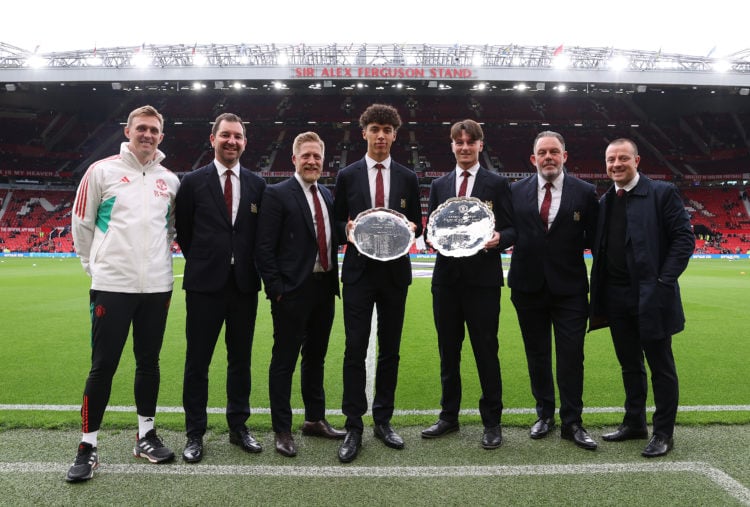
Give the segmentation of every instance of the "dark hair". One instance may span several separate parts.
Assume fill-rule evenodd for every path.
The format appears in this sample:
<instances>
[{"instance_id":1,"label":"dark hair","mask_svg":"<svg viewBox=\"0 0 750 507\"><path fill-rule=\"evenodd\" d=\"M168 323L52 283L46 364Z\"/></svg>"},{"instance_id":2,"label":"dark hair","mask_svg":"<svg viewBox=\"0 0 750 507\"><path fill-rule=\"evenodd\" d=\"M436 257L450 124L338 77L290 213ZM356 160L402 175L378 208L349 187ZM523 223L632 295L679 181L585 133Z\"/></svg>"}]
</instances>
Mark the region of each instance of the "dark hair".
<instances>
[{"instance_id":1,"label":"dark hair","mask_svg":"<svg viewBox=\"0 0 750 507\"><path fill-rule=\"evenodd\" d=\"M482 128L476 121L470 119L466 119L458 122L452 125L450 133L451 139L458 139L462 136L462 132L466 132L466 133L472 141L483 141L484 136Z\"/></svg>"},{"instance_id":2,"label":"dark hair","mask_svg":"<svg viewBox=\"0 0 750 507\"><path fill-rule=\"evenodd\" d=\"M369 124L375 123L385 125L391 125L396 130L401 126L402 122L398 111L392 106L384 104L372 104L363 112L359 119L360 126L364 131Z\"/></svg>"},{"instance_id":3,"label":"dark hair","mask_svg":"<svg viewBox=\"0 0 750 507\"><path fill-rule=\"evenodd\" d=\"M221 113L215 120L214 124L212 128L212 135L215 136L218 131L220 123L223 121L230 122L237 122L241 124L243 130L243 134L246 138L246 128L242 120L238 115L231 113Z\"/></svg>"}]
</instances>

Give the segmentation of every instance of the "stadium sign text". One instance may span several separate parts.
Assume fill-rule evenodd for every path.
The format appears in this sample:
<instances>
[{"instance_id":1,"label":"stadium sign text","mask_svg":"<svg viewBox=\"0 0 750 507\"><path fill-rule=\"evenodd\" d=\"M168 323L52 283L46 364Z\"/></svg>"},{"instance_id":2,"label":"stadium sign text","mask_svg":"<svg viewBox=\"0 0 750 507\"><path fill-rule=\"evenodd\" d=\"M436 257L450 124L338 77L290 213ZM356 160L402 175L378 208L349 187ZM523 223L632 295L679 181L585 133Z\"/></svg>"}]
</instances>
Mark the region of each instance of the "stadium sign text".
<instances>
[{"instance_id":1,"label":"stadium sign text","mask_svg":"<svg viewBox=\"0 0 750 507\"><path fill-rule=\"evenodd\" d=\"M433 78L456 79L469 79L475 77L471 69L446 67L403 67L375 66L353 67L348 66L320 67L307 66L309 67L294 67L292 78Z\"/></svg>"}]
</instances>

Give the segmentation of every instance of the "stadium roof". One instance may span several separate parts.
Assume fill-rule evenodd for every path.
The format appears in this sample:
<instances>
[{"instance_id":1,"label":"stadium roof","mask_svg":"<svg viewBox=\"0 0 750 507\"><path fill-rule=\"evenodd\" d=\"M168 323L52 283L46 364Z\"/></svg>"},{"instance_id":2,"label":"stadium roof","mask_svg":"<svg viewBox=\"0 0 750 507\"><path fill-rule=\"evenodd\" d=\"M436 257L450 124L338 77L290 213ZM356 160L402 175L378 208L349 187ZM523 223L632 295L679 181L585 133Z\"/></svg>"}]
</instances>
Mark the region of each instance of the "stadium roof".
<instances>
[{"instance_id":1,"label":"stadium roof","mask_svg":"<svg viewBox=\"0 0 750 507\"><path fill-rule=\"evenodd\" d=\"M217 81L247 80L283 83L297 81L320 87L352 86L358 82L390 80L421 83L432 88L451 87L458 82L481 83L528 81L535 83L588 83L631 84L644 87L656 85L709 86L732 87L740 95L750 94L750 50L743 50L723 59L648 51L607 48L504 45L342 44L309 45L301 44L266 44L148 45L80 50L39 54L0 43L0 85L8 92L25 83L88 82L147 82L212 80Z\"/></svg>"}]
</instances>

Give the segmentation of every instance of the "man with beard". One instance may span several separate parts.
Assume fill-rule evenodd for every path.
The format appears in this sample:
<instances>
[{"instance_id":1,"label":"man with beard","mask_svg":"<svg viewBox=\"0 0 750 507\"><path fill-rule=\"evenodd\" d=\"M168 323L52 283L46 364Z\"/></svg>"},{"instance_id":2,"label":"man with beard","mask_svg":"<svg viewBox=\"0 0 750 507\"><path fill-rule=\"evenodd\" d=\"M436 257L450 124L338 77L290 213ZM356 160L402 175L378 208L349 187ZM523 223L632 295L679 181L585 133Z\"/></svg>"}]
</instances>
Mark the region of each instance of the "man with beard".
<instances>
[{"instance_id":1,"label":"man with beard","mask_svg":"<svg viewBox=\"0 0 750 507\"><path fill-rule=\"evenodd\" d=\"M259 218L256 248L256 260L271 307L274 331L274 343L269 371L269 394L276 451L291 458L297 454L297 448L291 433L292 413L290 402L292 378L301 349L301 391L305 409L305 421L301 428L303 435L337 439L344 438L345 432L332 428L325 418L324 366L335 309L335 298L339 293L336 237L333 219L333 199L329 190L319 183L324 161L324 143L315 132L304 132L294 139L292 161L295 167L295 175L284 182L268 186L264 194L263 205Z\"/></svg>"},{"instance_id":2,"label":"man with beard","mask_svg":"<svg viewBox=\"0 0 750 507\"><path fill-rule=\"evenodd\" d=\"M511 188L513 201L514 223L517 237L512 256L508 280L524 343L532 393L536 401L537 420L530 429L530 438L537 439L545 437L555 425L555 393L552 369L552 332L554 328L557 382L560 398L561 436L584 449L593 450L598 446L582 426L584 361L584 339L588 314L588 277L583 255L585 249L591 247L597 219L597 198L594 186L567 173L564 168L567 156L563 137L556 132L544 131L536 136L530 161L536 168L536 174L513 184Z\"/></svg>"}]
</instances>

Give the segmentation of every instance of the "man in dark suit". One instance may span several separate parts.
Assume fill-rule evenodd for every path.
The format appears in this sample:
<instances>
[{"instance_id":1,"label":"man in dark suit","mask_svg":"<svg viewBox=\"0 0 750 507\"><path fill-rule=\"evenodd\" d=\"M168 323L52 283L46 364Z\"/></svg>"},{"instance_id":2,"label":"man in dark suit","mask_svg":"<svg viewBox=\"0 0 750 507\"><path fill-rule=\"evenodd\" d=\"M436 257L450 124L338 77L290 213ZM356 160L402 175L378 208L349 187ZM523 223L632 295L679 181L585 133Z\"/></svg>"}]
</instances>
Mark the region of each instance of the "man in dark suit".
<instances>
[{"instance_id":1,"label":"man in dark suit","mask_svg":"<svg viewBox=\"0 0 750 507\"><path fill-rule=\"evenodd\" d=\"M673 435L679 398L678 379L672 349L672 336L684 329L685 319L677 280L686 268L695 246L695 238L682 199L674 185L649 179L638 172L639 157L637 147L632 140L622 138L611 142L605 152L607 174L614 184L601 199L595 244L592 251L594 256L591 285L591 329L609 326L616 354L621 367L625 394L625 413L623 422L616 431L603 435L603 440L612 441L647 438L646 403L648 389L644 355L649 365L655 405L652 436L642 453L646 458L666 455L673 448Z\"/></svg>"},{"instance_id":2,"label":"man in dark suit","mask_svg":"<svg viewBox=\"0 0 750 507\"><path fill-rule=\"evenodd\" d=\"M373 405L374 435L389 447L399 449L404 447L403 439L389 425L393 412L399 360L399 352L407 292L412 278L409 254L391 261L378 261L361 255L352 243L348 241L342 267L343 301L346 340L343 370L343 396L342 409L347 418L346 425L347 435L339 450L339 460L349 462L356 458L361 446L363 426L362 416L367 412L368 404L365 390L367 373L365 363L370 336L373 307L377 309L378 356ZM418 180L415 172L391 160L390 150L402 121L397 110L390 105L374 104L366 109L359 119L363 137L367 143L367 153L364 158L340 170L337 176L334 192L334 213L340 239L346 238L353 225L352 220L362 211L377 207L386 207L399 212L406 216L416 237L422 233L422 223Z\"/></svg>"},{"instance_id":3,"label":"man in dark suit","mask_svg":"<svg viewBox=\"0 0 750 507\"><path fill-rule=\"evenodd\" d=\"M451 128L452 149L457 162L455 170L433 181L430 188L429 214L447 199L458 196L475 197L486 203L495 215L495 231L483 250L469 257L449 257L438 253L432 279L433 315L438 337L442 394L439 420L421 433L423 438L436 438L457 430L461 396L460 360L465 325L468 329L482 390L479 407L484 429L481 444L484 449L495 449L501 445L502 382L498 353L498 336L501 287L503 283L501 252L513 244L515 237L512 221L510 186L507 178L480 166L479 155L483 148L483 130L473 119L456 122Z\"/></svg>"},{"instance_id":4,"label":"man in dark suit","mask_svg":"<svg viewBox=\"0 0 750 507\"><path fill-rule=\"evenodd\" d=\"M292 378L301 349L301 389L305 410L305 421L302 427L302 434L332 438L344 438L345 432L333 429L325 418L324 366L335 309L335 298L339 293L337 255L337 244L333 219L333 199L330 191L318 183L323 168L324 143L315 132L304 132L294 139L292 161L295 167L295 175L287 180L266 188L259 218L256 245L256 260L271 307L274 330L274 343L269 372L269 394L276 451L290 458L298 453L291 433L292 413L290 402Z\"/></svg>"},{"instance_id":5,"label":"man in dark suit","mask_svg":"<svg viewBox=\"0 0 750 507\"><path fill-rule=\"evenodd\" d=\"M239 117L229 112L217 117L210 138L215 154L213 162L184 176L176 201L176 225L178 241L186 260L183 283L186 294L186 335L187 345L183 391L183 402L186 420L187 444L183 452L183 459L188 462L199 462L203 456L203 438L207 423L208 379L209 366L222 325L226 324L225 339L228 363L226 384L227 400L226 416L230 432L230 442L249 452L260 452L263 448L249 433L245 423L250 414L250 364L260 278L255 268L254 251L258 212L266 184L264 180L240 165L240 157L247 145L245 126Z\"/></svg>"},{"instance_id":6,"label":"man in dark suit","mask_svg":"<svg viewBox=\"0 0 750 507\"><path fill-rule=\"evenodd\" d=\"M508 280L524 343L532 392L536 402L537 421L531 426L530 437L536 439L546 436L555 425L555 394L552 367L552 328L554 328L557 381L560 397L561 436L588 450L596 450L597 444L582 426L584 359L584 339L588 317L588 276L583 256L584 250L592 246L598 208L595 187L565 172L564 167L567 157L563 136L555 132L545 131L536 136L530 161L537 169L537 173L512 185L514 224L517 236L512 255Z\"/></svg>"}]
</instances>

